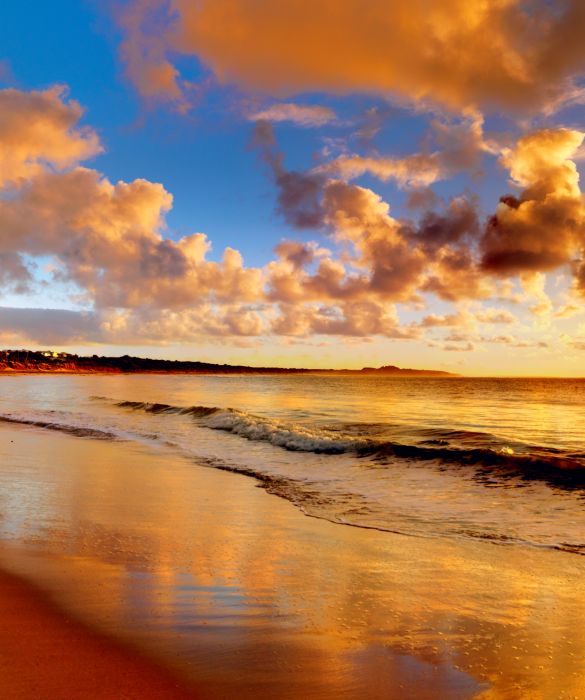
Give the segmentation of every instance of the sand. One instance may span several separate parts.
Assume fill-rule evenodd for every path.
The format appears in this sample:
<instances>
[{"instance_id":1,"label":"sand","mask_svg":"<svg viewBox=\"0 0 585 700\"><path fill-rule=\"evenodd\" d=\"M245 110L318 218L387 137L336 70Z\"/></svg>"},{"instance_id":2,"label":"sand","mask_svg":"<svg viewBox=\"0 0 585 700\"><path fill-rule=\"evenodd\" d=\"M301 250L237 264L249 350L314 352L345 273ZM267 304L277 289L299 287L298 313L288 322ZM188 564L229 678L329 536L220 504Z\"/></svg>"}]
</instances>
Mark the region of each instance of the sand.
<instances>
[{"instance_id":1,"label":"sand","mask_svg":"<svg viewBox=\"0 0 585 700\"><path fill-rule=\"evenodd\" d=\"M4 425L0 427L0 565L44 591L59 607L50 607L11 579L1 587L2 663L0 687L12 690L6 697L74 698L71 678L83 689L104 678L125 677L129 695L96 695L93 691L79 697L157 697L150 688L179 693L167 675L147 660L153 658L175 675L192 683L204 697L283 700L302 697L324 700L465 700L558 700L585 697L585 558L561 552L439 538L417 538L357 529L304 516L295 506L256 487L253 479L200 466L161 447L84 439L37 429ZM19 607L38 607L52 622L19 613ZM43 664L58 648L69 660Z\"/></svg>"},{"instance_id":2,"label":"sand","mask_svg":"<svg viewBox=\"0 0 585 700\"><path fill-rule=\"evenodd\" d=\"M137 652L82 625L54 605L34 587L17 577L0 572L0 685L2 697L12 700L88 700L143 700L148 697L157 700L193 700L203 697L166 670Z\"/></svg>"}]
</instances>

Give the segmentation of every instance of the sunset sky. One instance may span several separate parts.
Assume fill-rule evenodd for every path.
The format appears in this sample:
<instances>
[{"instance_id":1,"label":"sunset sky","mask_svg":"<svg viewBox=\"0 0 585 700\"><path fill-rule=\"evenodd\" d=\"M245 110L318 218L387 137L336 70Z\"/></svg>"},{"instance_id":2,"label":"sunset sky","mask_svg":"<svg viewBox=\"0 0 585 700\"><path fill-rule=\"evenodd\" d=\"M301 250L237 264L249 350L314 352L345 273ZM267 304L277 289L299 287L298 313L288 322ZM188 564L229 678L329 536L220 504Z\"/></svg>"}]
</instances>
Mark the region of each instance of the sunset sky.
<instances>
[{"instance_id":1,"label":"sunset sky","mask_svg":"<svg viewBox=\"0 0 585 700\"><path fill-rule=\"evenodd\" d=\"M4 4L0 16L0 346L53 348L88 354L128 354L266 365L352 367L388 364L449 370L467 374L585 375L585 207L578 177L585 159L585 3L579 0L315 0L129 0L125 2L40 1Z\"/></svg>"}]
</instances>

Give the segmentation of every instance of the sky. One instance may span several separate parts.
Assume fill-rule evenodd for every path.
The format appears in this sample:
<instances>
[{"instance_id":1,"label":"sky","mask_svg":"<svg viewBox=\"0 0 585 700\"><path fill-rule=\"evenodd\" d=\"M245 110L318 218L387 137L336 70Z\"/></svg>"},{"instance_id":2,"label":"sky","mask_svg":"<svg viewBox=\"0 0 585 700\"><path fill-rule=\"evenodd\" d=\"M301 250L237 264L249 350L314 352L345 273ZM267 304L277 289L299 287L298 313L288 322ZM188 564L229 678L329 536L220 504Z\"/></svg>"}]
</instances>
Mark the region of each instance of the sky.
<instances>
[{"instance_id":1,"label":"sky","mask_svg":"<svg viewBox=\"0 0 585 700\"><path fill-rule=\"evenodd\" d=\"M125 354L270 366L354 368L392 364L478 375L585 375L585 208L579 180L584 164L585 4L577 0L335 0L259 2L255 0L57 0L3 4L0 25L0 345L106 355Z\"/></svg>"}]
</instances>

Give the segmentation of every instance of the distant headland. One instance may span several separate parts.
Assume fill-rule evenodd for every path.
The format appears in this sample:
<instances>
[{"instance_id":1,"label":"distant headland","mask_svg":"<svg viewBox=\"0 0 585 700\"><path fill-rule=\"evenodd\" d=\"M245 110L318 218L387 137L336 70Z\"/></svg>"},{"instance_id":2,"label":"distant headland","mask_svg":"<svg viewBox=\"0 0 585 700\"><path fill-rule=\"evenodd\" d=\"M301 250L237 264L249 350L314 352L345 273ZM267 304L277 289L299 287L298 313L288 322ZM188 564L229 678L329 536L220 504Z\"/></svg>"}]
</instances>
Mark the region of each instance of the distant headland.
<instances>
[{"instance_id":1,"label":"distant headland","mask_svg":"<svg viewBox=\"0 0 585 700\"><path fill-rule=\"evenodd\" d=\"M365 367L361 369L327 369L260 367L241 365L217 364L197 361L169 360L135 357L126 355L118 357L85 356L53 351L33 351L25 350L0 350L0 372L11 373L17 372L26 373L115 373L206 374L317 374L415 376L460 376L446 371L419 369L410 369L389 365L376 368L372 367Z\"/></svg>"}]
</instances>

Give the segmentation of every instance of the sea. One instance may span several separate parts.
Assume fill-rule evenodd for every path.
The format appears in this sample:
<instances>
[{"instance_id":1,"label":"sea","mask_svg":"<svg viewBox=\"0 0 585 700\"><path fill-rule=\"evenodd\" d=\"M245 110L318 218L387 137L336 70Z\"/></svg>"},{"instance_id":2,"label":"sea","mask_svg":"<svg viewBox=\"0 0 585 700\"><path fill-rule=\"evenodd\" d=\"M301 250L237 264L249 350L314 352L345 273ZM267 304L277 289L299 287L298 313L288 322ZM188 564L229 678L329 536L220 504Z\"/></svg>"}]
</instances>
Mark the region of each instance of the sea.
<instances>
[{"instance_id":1,"label":"sea","mask_svg":"<svg viewBox=\"0 0 585 700\"><path fill-rule=\"evenodd\" d=\"M366 528L424 538L479 539L500 547L515 545L562 550L572 556L585 554L585 380L574 379L278 375L28 375L3 376L0 381L0 420L87 438L157 446L163 461L165 452L180 454L199 466L246 475L267 491L289 501L308 516L356 528Z\"/></svg>"}]
</instances>

